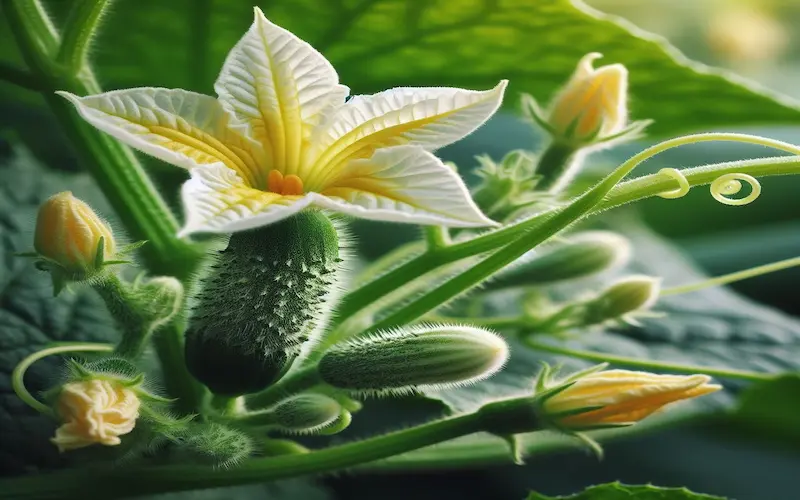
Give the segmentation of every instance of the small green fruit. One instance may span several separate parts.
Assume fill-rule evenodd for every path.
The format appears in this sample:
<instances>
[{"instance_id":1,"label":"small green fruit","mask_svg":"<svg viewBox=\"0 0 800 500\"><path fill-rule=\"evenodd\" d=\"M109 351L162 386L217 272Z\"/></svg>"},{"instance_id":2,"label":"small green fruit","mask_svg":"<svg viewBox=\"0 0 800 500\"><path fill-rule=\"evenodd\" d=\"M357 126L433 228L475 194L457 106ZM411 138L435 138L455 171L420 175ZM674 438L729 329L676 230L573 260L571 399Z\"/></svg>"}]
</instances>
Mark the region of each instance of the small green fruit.
<instances>
[{"instance_id":1,"label":"small green fruit","mask_svg":"<svg viewBox=\"0 0 800 500\"><path fill-rule=\"evenodd\" d=\"M186 358L189 371L215 393L230 396L258 392L276 380L299 352L303 343L307 341L319 320L327 315L326 301L335 285L340 261L338 234L331 220L319 211L304 211L288 219L255 230L232 234L228 247L220 253L208 276L203 281L186 336Z\"/></svg>"},{"instance_id":2,"label":"small green fruit","mask_svg":"<svg viewBox=\"0 0 800 500\"><path fill-rule=\"evenodd\" d=\"M419 327L379 334L347 342L330 350L319 362L319 372L322 379L332 386L357 392L372 393L390 392L395 393L411 392L422 389L461 386L486 378L498 371L508 359L508 346L502 338L489 331L474 327L445 325L424 325Z\"/></svg>"},{"instance_id":3,"label":"small green fruit","mask_svg":"<svg viewBox=\"0 0 800 500\"><path fill-rule=\"evenodd\" d=\"M586 304L590 321L598 323L604 320L621 318L627 314L648 309L657 301L660 291L660 279L647 276L636 275L624 278L618 281L601 293L593 300Z\"/></svg>"}]
</instances>

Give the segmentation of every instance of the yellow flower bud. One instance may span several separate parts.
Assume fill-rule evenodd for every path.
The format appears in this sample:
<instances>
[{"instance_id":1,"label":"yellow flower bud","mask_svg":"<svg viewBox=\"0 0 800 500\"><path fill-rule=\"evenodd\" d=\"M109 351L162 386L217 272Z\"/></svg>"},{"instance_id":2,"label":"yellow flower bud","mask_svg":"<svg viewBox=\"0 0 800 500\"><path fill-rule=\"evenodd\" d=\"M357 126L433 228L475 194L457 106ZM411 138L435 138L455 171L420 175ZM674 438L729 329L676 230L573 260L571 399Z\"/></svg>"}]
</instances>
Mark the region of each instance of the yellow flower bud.
<instances>
[{"instance_id":1,"label":"yellow flower bud","mask_svg":"<svg viewBox=\"0 0 800 500\"><path fill-rule=\"evenodd\" d=\"M98 271L96 259L100 238L103 237L103 254L106 260L114 255L116 250L115 243L111 229L86 203L74 197L71 192L65 191L52 196L40 207L37 219L34 244L36 252L41 256L59 265L70 279L82 279Z\"/></svg>"},{"instance_id":2,"label":"yellow flower bud","mask_svg":"<svg viewBox=\"0 0 800 500\"><path fill-rule=\"evenodd\" d=\"M711 379L708 375L662 375L645 372L622 370L598 371L578 378L572 385L550 397L545 397L542 406L544 411L559 427L571 429L584 429L599 426L633 424L674 402L707 394L720 390L721 386L709 383Z\"/></svg>"},{"instance_id":3,"label":"yellow flower bud","mask_svg":"<svg viewBox=\"0 0 800 500\"><path fill-rule=\"evenodd\" d=\"M628 76L627 70L622 64L614 64L593 69L593 61L603 56L598 53L590 53L582 58L570 80L556 97L551 105L548 122L554 133L569 142L583 144L614 135L624 130L627 124L627 98Z\"/></svg>"},{"instance_id":4,"label":"yellow flower bud","mask_svg":"<svg viewBox=\"0 0 800 500\"><path fill-rule=\"evenodd\" d=\"M68 383L61 388L56 407L57 413L64 423L56 430L55 437L51 439L61 452L84 447L94 444L112 446L121 444L120 436L130 433L134 429L139 413L140 401L135 392L119 383L108 380L93 379Z\"/></svg>"}]
</instances>

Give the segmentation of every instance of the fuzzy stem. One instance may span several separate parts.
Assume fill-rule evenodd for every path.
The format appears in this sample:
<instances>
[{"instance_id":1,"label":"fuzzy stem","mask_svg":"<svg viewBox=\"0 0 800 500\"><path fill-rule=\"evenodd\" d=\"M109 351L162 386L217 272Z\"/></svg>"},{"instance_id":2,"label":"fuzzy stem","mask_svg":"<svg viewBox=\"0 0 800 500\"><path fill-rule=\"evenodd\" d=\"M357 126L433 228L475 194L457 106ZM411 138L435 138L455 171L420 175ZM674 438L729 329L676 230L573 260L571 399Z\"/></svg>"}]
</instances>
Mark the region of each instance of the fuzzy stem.
<instances>
[{"instance_id":1,"label":"fuzzy stem","mask_svg":"<svg viewBox=\"0 0 800 500\"><path fill-rule=\"evenodd\" d=\"M112 499L120 497L258 483L316 473L328 473L393 456L485 430L485 418L478 412L437 421L380 436L308 453L249 460L233 468L216 468L194 465L104 467L88 467L51 473L18 477L0 482L0 497L20 500L92 497Z\"/></svg>"},{"instance_id":2,"label":"fuzzy stem","mask_svg":"<svg viewBox=\"0 0 800 500\"><path fill-rule=\"evenodd\" d=\"M80 343L61 343L35 352L31 354L18 363L14 369L11 377L12 387L18 397L36 411L48 415L53 415L51 408L34 398L27 389L24 384L24 376L28 368L37 361L48 356L70 352L109 352L113 350L113 346L106 344Z\"/></svg>"},{"instance_id":3,"label":"fuzzy stem","mask_svg":"<svg viewBox=\"0 0 800 500\"><path fill-rule=\"evenodd\" d=\"M694 374L695 373L702 373L721 378L734 379L757 382L773 379L775 376L771 374L729 369L725 369L702 366L698 366L638 359L603 353L571 349L540 342L527 338L524 344L535 350L597 362L607 362L617 365L650 370L659 370L671 372Z\"/></svg>"},{"instance_id":4,"label":"fuzzy stem","mask_svg":"<svg viewBox=\"0 0 800 500\"><path fill-rule=\"evenodd\" d=\"M554 141L549 144L539 158L535 172L540 178L536 185L536 189L542 191L558 192L566 186L573 175L575 170L579 167L580 162L577 156L578 150L574 146L560 142Z\"/></svg>"},{"instance_id":5,"label":"fuzzy stem","mask_svg":"<svg viewBox=\"0 0 800 500\"><path fill-rule=\"evenodd\" d=\"M286 376L270 387L258 393L246 397L246 403L248 408L267 408L293 395L301 392L322 383L316 365L300 369Z\"/></svg>"},{"instance_id":6,"label":"fuzzy stem","mask_svg":"<svg viewBox=\"0 0 800 500\"><path fill-rule=\"evenodd\" d=\"M83 68L89 45L99 24L100 19L105 9L109 4L110 0L79 0L71 9L64 26L62 41L56 60L68 68L76 76Z\"/></svg>"},{"instance_id":7,"label":"fuzzy stem","mask_svg":"<svg viewBox=\"0 0 800 500\"><path fill-rule=\"evenodd\" d=\"M697 291L712 287L720 286L769 273L786 269L800 265L800 257L796 257L772 263L708 279L700 282L662 289L659 296L678 295Z\"/></svg>"},{"instance_id":8,"label":"fuzzy stem","mask_svg":"<svg viewBox=\"0 0 800 500\"><path fill-rule=\"evenodd\" d=\"M132 293L116 274L109 273L92 283L93 288L97 291L105 303L108 310L122 332L122 337L115 349L116 354L131 359L136 359L141 355L150 331L150 323L145 313L137 303Z\"/></svg>"}]
</instances>

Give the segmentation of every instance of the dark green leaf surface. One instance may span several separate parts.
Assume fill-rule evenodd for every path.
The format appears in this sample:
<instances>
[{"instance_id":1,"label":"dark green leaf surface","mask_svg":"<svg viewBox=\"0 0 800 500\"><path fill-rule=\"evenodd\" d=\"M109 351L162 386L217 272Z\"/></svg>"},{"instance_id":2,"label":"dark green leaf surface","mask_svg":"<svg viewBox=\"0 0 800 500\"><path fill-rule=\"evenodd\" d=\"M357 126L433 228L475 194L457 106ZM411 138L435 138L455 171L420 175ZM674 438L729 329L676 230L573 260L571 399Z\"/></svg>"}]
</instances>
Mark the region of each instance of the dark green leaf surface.
<instances>
[{"instance_id":1,"label":"dark green leaf surface","mask_svg":"<svg viewBox=\"0 0 800 500\"><path fill-rule=\"evenodd\" d=\"M643 327L632 327L616 331L582 333L565 341L542 338L541 342L550 342L574 349L619 355L641 360L651 359L682 364L779 374L800 369L800 321L773 309L750 301L726 288L713 288L689 294L661 298L654 310L666 313L666 317L642 319ZM471 410L491 399L529 392L541 361L564 364L566 371L588 366L592 363L571 358L536 352L512 342L512 355L508 366L496 376L473 386L462 389L427 393L431 397L439 398L457 412ZM671 286L702 281L706 277L672 246L633 220L626 219L618 228L632 240L635 258L628 271L664 277L664 286ZM741 381L723 380L727 390L686 403L658 418L673 418L686 415L680 409L693 412L730 407L734 394L742 385ZM496 314L512 314L518 309L519 293L494 294L490 301ZM599 289L598 280L585 280L558 291L567 297Z\"/></svg>"},{"instance_id":2,"label":"dark green leaf surface","mask_svg":"<svg viewBox=\"0 0 800 500\"><path fill-rule=\"evenodd\" d=\"M505 77L512 82L505 104L516 108L519 92L528 92L545 102L569 76L582 55L595 51L606 54L603 62L622 62L630 69L633 118L657 120L651 132L664 135L729 125L800 122L798 104L759 90L744 81L687 60L664 41L615 18L595 12L579 1L557 0L367 0L274 0L266 3L253 0L173 0L119 0L114 5L92 53L101 80L108 89L135 86L181 87L208 93L225 56L252 21L252 5L260 5L270 19L310 42L332 61L342 79L356 93L370 93L397 86L426 85L489 88ZM68 3L53 2L54 12L60 13Z\"/></svg>"},{"instance_id":3,"label":"dark green leaf surface","mask_svg":"<svg viewBox=\"0 0 800 500\"><path fill-rule=\"evenodd\" d=\"M617 482L593 486L576 495L552 497L532 492L526 500L726 500L721 497L695 493L685 488L663 488L650 485L626 485Z\"/></svg>"},{"instance_id":4,"label":"dark green leaf surface","mask_svg":"<svg viewBox=\"0 0 800 500\"><path fill-rule=\"evenodd\" d=\"M732 416L733 423L738 425L747 435L762 436L776 440L784 444L797 447L800 443L800 375L796 373L783 376L774 380L761 383L748 388L741 396L738 407Z\"/></svg>"}]
</instances>

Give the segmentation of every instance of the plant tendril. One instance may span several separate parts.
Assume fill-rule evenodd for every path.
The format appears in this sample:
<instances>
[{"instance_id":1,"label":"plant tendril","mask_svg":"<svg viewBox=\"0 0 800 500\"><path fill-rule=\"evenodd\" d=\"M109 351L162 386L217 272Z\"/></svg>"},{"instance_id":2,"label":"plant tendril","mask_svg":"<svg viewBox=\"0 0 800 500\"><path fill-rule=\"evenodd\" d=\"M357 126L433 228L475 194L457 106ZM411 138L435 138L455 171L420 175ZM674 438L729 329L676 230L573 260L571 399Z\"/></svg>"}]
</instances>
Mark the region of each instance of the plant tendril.
<instances>
[{"instance_id":1,"label":"plant tendril","mask_svg":"<svg viewBox=\"0 0 800 500\"><path fill-rule=\"evenodd\" d=\"M733 206L742 206L753 202L761 195L761 185L757 179L747 174L741 173L730 173L721 176L711 182L710 187L711 194L714 199L723 204ZM685 196L690 190L690 183L683 173L676 169L672 168L663 168L657 173L666 175L677 181L679 185L677 189L666 191L656 195L666 199L675 199ZM742 180L751 186L751 193L743 198L736 199L728 196L738 194L741 190L743 186Z\"/></svg>"},{"instance_id":2,"label":"plant tendril","mask_svg":"<svg viewBox=\"0 0 800 500\"><path fill-rule=\"evenodd\" d=\"M13 390L20 399L38 412L47 415L53 415L52 409L35 398L27 389L24 384L24 376L27 369L37 361L47 356L69 352L79 352L96 351L109 352L114 349L113 345L107 344L85 343L69 343L52 346L32 353L17 364L12 373L11 381Z\"/></svg>"}]
</instances>

